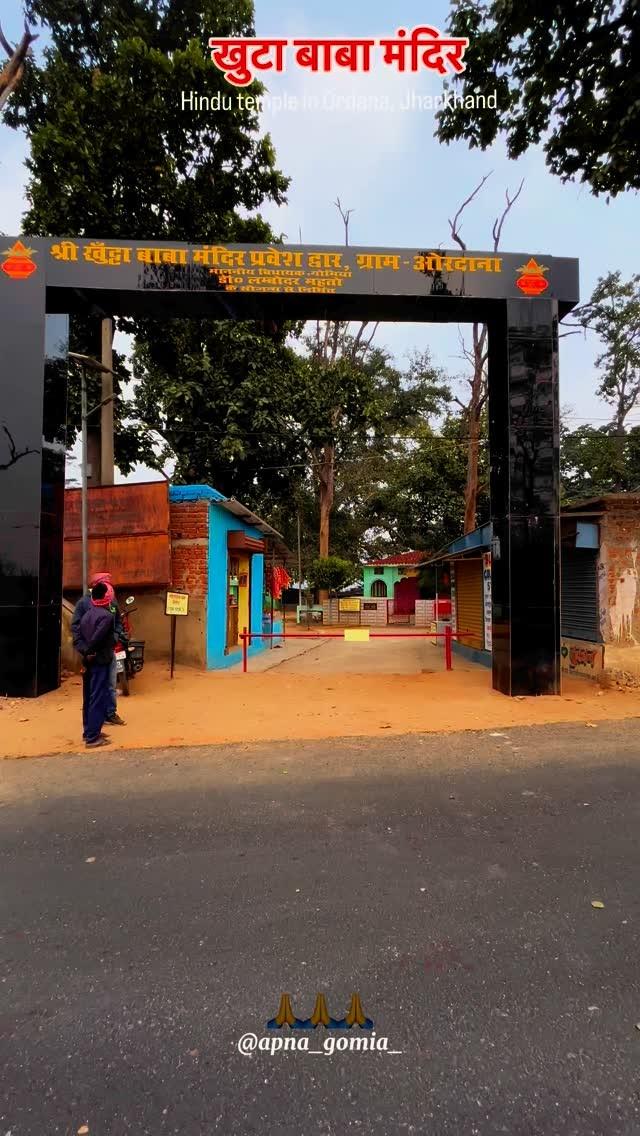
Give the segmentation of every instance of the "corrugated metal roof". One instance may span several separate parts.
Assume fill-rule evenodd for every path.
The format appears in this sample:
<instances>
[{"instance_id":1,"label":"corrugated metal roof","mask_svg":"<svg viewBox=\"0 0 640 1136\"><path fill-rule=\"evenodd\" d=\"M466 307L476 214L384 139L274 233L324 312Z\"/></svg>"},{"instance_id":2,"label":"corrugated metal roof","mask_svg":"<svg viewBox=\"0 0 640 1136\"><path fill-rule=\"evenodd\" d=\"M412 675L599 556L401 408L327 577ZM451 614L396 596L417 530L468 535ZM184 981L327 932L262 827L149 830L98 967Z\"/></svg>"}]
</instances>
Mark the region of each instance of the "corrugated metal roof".
<instances>
[{"instance_id":1,"label":"corrugated metal roof","mask_svg":"<svg viewBox=\"0 0 640 1136\"><path fill-rule=\"evenodd\" d=\"M492 537L492 526L490 522L483 526L453 541L428 562L432 563L448 559L454 556L462 556L468 553L490 548Z\"/></svg>"},{"instance_id":2,"label":"corrugated metal roof","mask_svg":"<svg viewBox=\"0 0 640 1136\"><path fill-rule=\"evenodd\" d=\"M228 498L210 486L202 484L183 486L170 486L169 497L172 502L203 500L209 500L225 509L260 531L264 534L283 539L280 533L233 497Z\"/></svg>"},{"instance_id":3,"label":"corrugated metal roof","mask_svg":"<svg viewBox=\"0 0 640 1136\"><path fill-rule=\"evenodd\" d=\"M216 502L220 506L241 519L246 523L254 527L266 535L274 536L282 540L283 535L244 506L234 498L222 498Z\"/></svg>"}]
</instances>

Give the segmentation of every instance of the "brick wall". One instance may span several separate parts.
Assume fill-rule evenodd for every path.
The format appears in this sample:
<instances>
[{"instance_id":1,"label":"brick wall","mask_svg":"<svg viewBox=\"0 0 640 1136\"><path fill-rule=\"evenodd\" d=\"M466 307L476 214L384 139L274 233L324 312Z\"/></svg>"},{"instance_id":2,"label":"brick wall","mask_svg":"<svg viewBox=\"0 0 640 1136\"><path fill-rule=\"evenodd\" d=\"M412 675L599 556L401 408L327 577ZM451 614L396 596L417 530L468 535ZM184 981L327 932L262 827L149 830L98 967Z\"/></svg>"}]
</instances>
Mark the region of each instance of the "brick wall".
<instances>
[{"instance_id":1,"label":"brick wall","mask_svg":"<svg viewBox=\"0 0 640 1136\"><path fill-rule=\"evenodd\" d=\"M367 598L361 601L361 608L363 603L369 604L376 603L376 610L361 610L362 625L367 625L373 627L386 626L388 621L387 614L387 599L381 598L375 599L371 598Z\"/></svg>"},{"instance_id":2,"label":"brick wall","mask_svg":"<svg viewBox=\"0 0 640 1136\"><path fill-rule=\"evenodd\" d=\"M640 510L637 503L629 501L609 505L601 520L600 534L599 587L600 628L604 643L634 645L640 643L640 589L638 585L638 547L640 543Z\"/></svg>"},{"instance_id":3,"label":"brick wall","mask_svg":"<svg viewBox=\"0 0 640 1136\"><path fill-rule=\"evenodd\" d=\"M170 503L170 533L172 556L172 584L174 588L189 592L191 596L205 598L207 590L208 562L208 517L209 505L205 500Z\"/></svg>"},{"instance_id":4,"label":"brick wall","mask_svg":"<svg viewBox=\"0 0 640 1136\"><path fill-rule=\"evenodd\" d=\"M361 612L339 612L339 599L334 599L323 604L323 624L346 626L387 626L387 599L360 598ZM376 604L375 609L361 610L364 603L369 605Z\"/></svg>"},{"instance_id":5,"label":"brick wall","mask_svg":"<svg viewBox=\"0 0 640 1136\"><path fill-rule=\"evenodd\" d=\"M424 600L418 599L415 605L415 627L428 627L435 618L435 600Z\"/></svg>"}]
</instances>

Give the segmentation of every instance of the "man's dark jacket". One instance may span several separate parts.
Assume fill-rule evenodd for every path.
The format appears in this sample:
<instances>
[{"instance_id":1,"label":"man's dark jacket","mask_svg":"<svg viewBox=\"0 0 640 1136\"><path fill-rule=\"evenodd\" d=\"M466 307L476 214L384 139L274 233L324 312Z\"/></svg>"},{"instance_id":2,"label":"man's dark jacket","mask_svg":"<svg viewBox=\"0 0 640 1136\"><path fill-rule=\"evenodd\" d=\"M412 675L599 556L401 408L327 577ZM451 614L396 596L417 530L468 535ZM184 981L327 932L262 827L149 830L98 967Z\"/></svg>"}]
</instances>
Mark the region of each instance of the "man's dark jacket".
<instances>
[{"instance_id":1,"label":"man's dark jacket","mask_svg":"<svg viewBox=\"0 0 640 1136\"><path fill-rule=\"evenodd\" d=\"M112 659L116 639L114 627L114 617L109 607L102 607L94 605L90 602L90 606L80 620L79 635L79 640L82 644L81 652L85 658L95 656L95 658L88 660L100 665L109 665Z\"/></svg>"},{"instance_id":2,"label":"man's dark jacket","mask_svg":"<svg viewBox=\"0 0 640 1136\"><path fill-rule=\"evenodd\" d=\"M84 647L81 641L80 634L80 624L83 617L92 606L91 596L87 594L81 597L75 606L71 625L71 629L73 644L75 648L80 654L84 654ZM113 602L108 609L111 613L115 623L115 631L116 641L120 642L124 645L127 641L125 634L119 609L116 602Z\"/></svg>"}]
</instances>

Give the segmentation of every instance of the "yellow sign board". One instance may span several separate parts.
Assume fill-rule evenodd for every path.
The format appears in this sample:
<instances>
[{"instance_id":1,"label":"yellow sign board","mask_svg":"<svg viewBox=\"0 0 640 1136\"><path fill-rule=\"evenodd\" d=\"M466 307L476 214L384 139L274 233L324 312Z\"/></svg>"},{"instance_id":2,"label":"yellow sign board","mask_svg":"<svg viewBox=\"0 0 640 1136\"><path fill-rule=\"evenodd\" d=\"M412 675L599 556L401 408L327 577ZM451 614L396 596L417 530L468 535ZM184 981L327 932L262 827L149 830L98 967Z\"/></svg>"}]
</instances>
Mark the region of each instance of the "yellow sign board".
<instances>
[{"instance_id":1,"label":"yellow sign board","mask_svg":"<svg viewBox=\"0 0 640 1136\"><path fill-rule=\"evenodd\" d=\"M345 628L344 633L344 640L354 642L369 642L369 628Z\"/></svg>"},{"instance_id":2,"label":"yellow sign board","mask_svg":"<svg viewBox=\"0 0 640 1136\"><path fill-rule=\"evenodd\" d=\"M360 599L356 597L357 598L343 598L339 599L339 612L358 612L360 609Z\"/></svg>"},{"instance_id":3,"label":"yellow sign board","mask_svg":"<svg viewBox=\"0 0 640 1136\"><path fill-rule=\"evenodd\" d=\"M167 592L166 597L166 601L165 614L171 616L188 616L189 595L184 593L171 592Z\"/></svg>"}]
</instances>

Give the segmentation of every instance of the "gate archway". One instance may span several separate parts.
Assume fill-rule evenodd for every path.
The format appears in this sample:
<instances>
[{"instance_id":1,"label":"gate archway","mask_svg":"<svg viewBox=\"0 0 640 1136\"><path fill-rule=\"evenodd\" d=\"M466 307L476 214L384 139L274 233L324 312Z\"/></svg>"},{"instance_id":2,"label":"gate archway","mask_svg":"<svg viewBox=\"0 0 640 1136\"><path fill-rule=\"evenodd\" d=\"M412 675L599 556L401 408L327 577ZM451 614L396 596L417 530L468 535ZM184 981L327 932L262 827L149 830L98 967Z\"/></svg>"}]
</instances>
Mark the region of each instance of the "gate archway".
<instances>
[{"instance_id":1,"label":"gate archway","mask_svg":"<svg viewBox=\"0 0 640 1136\"><path fill-rule=\"evenodd\" d=\"M9 237L0 264L0 342L2 346L2 398L0 452L0 694L35 696L59 685L65 449L66 367L68 313L83 312L103 316L145 314L233 319L326 319L422 322L482 322L488 326L489 424L491 467L493 650L493 686L508 695L560 693L558 321L579 301L577 259L480 252L385 248L189 244Z\"/></svg>"}]
</instances>

